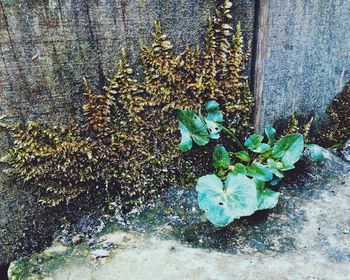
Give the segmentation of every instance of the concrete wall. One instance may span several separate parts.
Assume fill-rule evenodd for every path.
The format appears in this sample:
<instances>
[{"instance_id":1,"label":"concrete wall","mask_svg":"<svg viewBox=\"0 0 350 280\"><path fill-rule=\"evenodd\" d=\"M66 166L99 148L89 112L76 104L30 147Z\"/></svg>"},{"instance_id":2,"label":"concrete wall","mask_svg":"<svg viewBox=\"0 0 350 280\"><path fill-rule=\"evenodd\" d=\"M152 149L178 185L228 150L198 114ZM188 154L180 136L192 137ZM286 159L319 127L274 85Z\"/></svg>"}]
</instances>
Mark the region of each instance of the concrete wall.
<instances>
[{"instance_id":1,"label":"concrete wall","mask_svg":"<svg viewBox=\"0 0 350 280\"><path fill-rule=\"evenodd\" d=\"M260 0L259 19L258 49L255 72L256 78L255 88L258 102L256 128L261 130L266 124L271 124L276 120L282 118L287 119L293 112L305 116L315 115L319 121L324 120L324 112L334 97L350 79L350 0Z\"/></svg>"},{"instance_id":2,"label":"concrete wall","mask_svg":"<svg viewBox=\"0 0 350 280\"><path fill-rule=\"evenodd\" d=\"M65 115L74 114L80 106L82 77L87 77L93 86L101 86L106 82L106 78L112 73L118 60L118 53L122 47L125 47L133 63L137 63L141 43L147 41L153 29L154 20L160 19L166 32L178 48L187 44L202 43L208 16L213 13L218 1L210 0L58 0L2 0L0 7L0 42L1 48L0 75L0 115L26 119L44 118L59 120ZM243 22L244 31L252 40L254 1L234 1L238 11L234 12L235 21L239 20Z\"/></svg>"}]
</instances>

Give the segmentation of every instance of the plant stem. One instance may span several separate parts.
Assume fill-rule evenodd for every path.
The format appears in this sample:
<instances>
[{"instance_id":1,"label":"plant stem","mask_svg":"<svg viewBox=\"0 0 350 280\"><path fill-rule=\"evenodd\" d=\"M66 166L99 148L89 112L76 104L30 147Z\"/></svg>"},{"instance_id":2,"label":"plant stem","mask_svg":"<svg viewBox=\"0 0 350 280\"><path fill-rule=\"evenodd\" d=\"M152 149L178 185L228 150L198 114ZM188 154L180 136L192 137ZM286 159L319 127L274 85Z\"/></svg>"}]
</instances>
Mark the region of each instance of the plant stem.
<instances>
[{"instance_id":1,"label":"plant stem","mask_svg":"<svg viewBox=\"0 0 350 280\"><path fill-rule=\"evenodd\" d=\"M243 145L238 139L235 134L236 133L234 133L222 125L220 124L221 127L223 131L231 137L238 145L241 149L245 149Z\"/></svg>"}]
</instances>

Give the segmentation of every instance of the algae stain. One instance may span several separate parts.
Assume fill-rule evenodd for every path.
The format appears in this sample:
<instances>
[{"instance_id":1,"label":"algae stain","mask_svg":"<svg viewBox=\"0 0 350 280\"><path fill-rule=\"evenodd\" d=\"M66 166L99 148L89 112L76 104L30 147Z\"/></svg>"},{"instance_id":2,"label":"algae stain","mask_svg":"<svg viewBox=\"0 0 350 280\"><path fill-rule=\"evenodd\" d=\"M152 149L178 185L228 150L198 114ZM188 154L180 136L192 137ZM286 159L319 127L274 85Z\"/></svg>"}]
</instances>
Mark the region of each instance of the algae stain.
<instances>
[{"instance_id":1,"label":"algae stain","mask_svg":"<svg viewBox=\"0 0 350 280\"><path fill-rule=\"evenodd\" d=\"M35 253L30 257L26 257L16 261L11 264L9 270L9 280L21 280L27 279L40 280L50 276L51 273L68 264L76 262L83 262L89 256L90 252L90 248L85 242L74 247L68 247L65 252L57 253Z\"/></svg>"}]
</instances>

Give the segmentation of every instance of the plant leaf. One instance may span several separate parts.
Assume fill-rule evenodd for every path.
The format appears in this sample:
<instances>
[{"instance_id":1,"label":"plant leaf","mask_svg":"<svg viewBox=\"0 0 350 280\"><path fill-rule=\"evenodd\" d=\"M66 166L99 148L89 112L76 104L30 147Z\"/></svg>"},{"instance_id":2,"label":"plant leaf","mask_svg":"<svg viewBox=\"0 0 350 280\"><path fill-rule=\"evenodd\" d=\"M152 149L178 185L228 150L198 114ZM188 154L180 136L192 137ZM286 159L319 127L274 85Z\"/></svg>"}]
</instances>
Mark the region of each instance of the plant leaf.
<instances>
[{"instance_id":1,"label":"plant leaf","mask_svg":"<svg viewBox=\"0 0 350 280\"><path fill-rule=\"evenodd\" d=\"M294 165L289 163L290 162L282 162L282 167L278 170L283 171L288 171L294 169L295 167Z\"/></svg>"},{"instance_id":2,"label":"plant leaf","mask_svg":"<svg viewBox=\"0 0 350 280\"><path fill-rule=\"evenodd\" d=\"M270 150L271 149L270 145L263 143L260 144L260 145L253 150L253 152L258 153L264 153Z\"/></svg>"},{"instance_id":3,"label":"plant leaf","mask_svg":"<svg viewBox=\"0 0 350 280\"><path fill-rule=\"evenodd\" d=\"M197 144L201 146L206 145L209 141L209 134L206 126L202 121L196 114L191 111L187 110L178 110L179 127L182 135L182 139L179 148L183 151L189 151L192 147L192 140Z\"/></svg>"},{"instance_id":4,"label":"plant leaf","mask_svg":"<svg viewBox=\"0 0 350 280\"><path fill-rule=\"evenodd\" d=\"M264 187L265 188L259 188L258 186L257 191L257 196L258 210L268 209L272 209L273 208L277 205L280 193L279 192L275 192L268 188Z\"/></svg>"},{"instance_id":5,"label":"plant leaf","mask_svg":"<svg viewBox=\"0 0 350 280\"><path fill-rule=\"evenodd\" d=\"M216 146L213 153L213 164L214 168L218 169L221 168L228 168L231 164L230 156L228 152L223 145L216 145Z\"/></svg>"},{"instance_id":6,"label":"plant leaf","mask_svg":"<svg viewBox=\"0 0 350 280\"><path fill-rule=\"evenodd\" d=\"M248 163L252 160L251 159L249 155L248 152L244 151L238 151L240 152L236 152L234 155L239 159L245 162L249 162Z\"/></svg>"},{"instance_id":7,"label":"plant leaf","mask_svg":"<svg viewBox=\"0 0 350 280\"><path fill-rule=\"evenodd\" d=\"M223 115L221 111L219 109L219 105L220 104L215 101L208 101L210 102L206 103L205 108L208 114L206 118L205 117L205 122L207 126L208 132L209 130L209 135L211 139L218 139L220 138L220 134L218 133L222 130L222 126L217 123L222 122L223 122Z\"/></svg>"},{"instance_id":8,"label":"plant leaf","mask_svg":"<svg viewBox=\"0 0 350 280\"><path fill-rule=\"evenodd\" d=\"M271 147L274 144L276 135L276 131L273 127L269 126L265 128L265 134L267 135L268 139L268 143Z\"/></svg>"},{"instance_id":9,"label":"plant leaf","mask_svg":"<svg viewBox=\"0 0 350 280\"><path fill-rule=\"evenodd\" d=\"M209 132L209 137L212 139L219 139L220 137L220 133L219 133L222 129L216 122L211 120L205 119L205 121L207 128Z\"/></svg>"},{"instance_id":10,"label":"plant leaf","mask_svg":"<svg viewBox=\"0 0 350 280\"><path fill-rule=\"evenodd\" d=\"M190 132L185 125L181 122L179 122L179 127L181 134L181 142L179 145L179 147L182 152L186 152L190 150L191 150L192 146L192 140Z\"/></svg>"},{"instance_id":11,"label":"plant leaf","mask_svg":"<svg viewBox=\"0 0 350 280\"><path fill-rule=\"evenodd\" d=\"M196 188L198 192L198 201L200 209L204 210L207 219L216 226L223 227L227 225L235 219L253 214L257 208L257 196L256 187L254 181L241 174L228 174L224 189L222 181L215 175L207 175L200 178L197 183Z\"/></svg>"},{"instance_id":12,"label":"plant leaf","mask_svg":"<svg viewBox=\"0 0 350 280\"><path fill-rule=\"evenodd\" d=\"M309 151L311 157L315 162L320 163L324 161L325 160L325 156L323 150L323 148L316 144L307 144L306 146Z\"/></svg>"},{"instance_id":13,"label":"plant leaf","mask_svg":"<svg viewBox=\"0 0 350 280\"><path fill-rule=\"evenodd\" d=\"M215 101L208 101L210 102L206 103L205 108L208 113L208 115L206 119L210 121L221 122L223 122L223 115L219 109L219 103Z\"/></svg>"},{"instance_id":14,"label":"plant leaf","mask_svg":"<svg viewBox=\"0 0 350 280\"><path fill-rule=\"evenodd\" d=\"M284 175L279 169L276 163L273 159L269 159L267 160L268 164L268 168L272 174L273 174L279 178L283 178L284 176ZM283 164L282 167L283 169Z\"/></svg>"},{"instance_id":15,"label":"plant leaf","mask_svg":"<svg viewBox=\"0 0 350 280\"><path fill-rule=\"evenodd\" d=\"M272 157L273 158L281 158L282 165L283 164L287 166L291 166L299 160L302 154L304 147L304 139L303 135L299 134L290 134L283 137L278 141L276 143L273 148Z\"/></svg>"},{"instance_id":16,"label":"plant leaf","mask_svg":"<svg viewBox=\"0 0 350 280\"><path fill-rule=\"evenodd\" d=\"M249 167L247 169L247 175L255 178L261 181L267 182L271 180L272 180L273 176L269 169L267 168L263 165L259 163L254 163Z\"/></svg>"},{"instance_id":17,"label":"plant leaf","mask_svg":"<svg viewBox=\"0 0 350 280\"><path fill-rule=\"evenodd\" d=\"M282 179L277 177L275 177L268 183L272 186L275 186L279 184Z\"/></svg>"},{"instance_id":18,"label":"plant leaf","mask_svg":"<svg viewBox=\"0 0 350 280\"><path fill-rule=\"evenodd\" d=\"M231 173L234 174L240 174L247 175L247 173L246 166L242 165L244 164L238 163L234 165L234 168Z\"/></svg>"},{"instance_id":19,"label":"plant leaf","mask_svg":"<svg viewBox=\"0 0 350 280\"><path fill-rule=\"evenodd\" d=\"M248 149L253 151L255 149L261 144L263 140L263 136L259 134L253 134L246 139L244 143L244 146L248 148Z\"/></svg>"}]
</instances>

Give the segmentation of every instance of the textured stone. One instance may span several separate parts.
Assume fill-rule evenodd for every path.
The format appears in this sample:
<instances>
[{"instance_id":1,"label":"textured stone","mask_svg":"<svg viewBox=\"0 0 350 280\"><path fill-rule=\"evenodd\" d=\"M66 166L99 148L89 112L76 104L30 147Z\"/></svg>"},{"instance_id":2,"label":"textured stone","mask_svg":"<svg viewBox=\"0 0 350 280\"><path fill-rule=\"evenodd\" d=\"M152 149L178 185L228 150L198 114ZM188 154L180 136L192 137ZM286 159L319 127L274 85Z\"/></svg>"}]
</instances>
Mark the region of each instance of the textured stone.
<instances>
[{"instance_id":1,"label":"textured stone","mask_svg":"<svg viewBox=\"0 0 350 280\"><path fill-rule=\"evenodd\" d=\"M266 20L260 20L263 31L260 38L263 42L258 51L262 58L256 66L256 73L263 76L256 87L259 104L258 105L256 127L261 130L268 124L273 124L276 119L288 119L293 112L304 117L316 116L316 121L323 121L324 113L334 96L340 92L345 84L350 78L350 2L346 0L288 0L284 1L276 0L261 0L262 9L260 15Z\"/></svg>"},{"instance_id":2,"label":"textured stone","mask_svg":"<svg viewBox=\"0 0 350 280\"><path fill-rule=\"evenodd\" d=\"M179 1L143 0L132 1L118 0L99 1L65 0L38 1L4 0L0 6L0 40L2 59L0 63L1 78L0 82L2 90L0 94L0 115L23 120L34 119L64 121L64 117L75 114L81 105L82 77L86 77L94 88L104 85L107 77L111 75L116 66L121 48L125 47L133 64L138 66L140 45L147 42L151 37L155 20L160 19L166 32L178 51L186 45L203 44L207 19L214 11L218 1L200 0L183 0ZM243 31L252 41L254 14L254 1L235 1L236 12L233 13L235 21L242 20Z\"/></svg>"},{"instance_id":3,"label":"textured stone","mask_svg":"<svg viewBox=\"0 0 350 280\"><path fill-rule=\"evenodd\" d=\"M350 139L348 140L347 140L341 152L342 157L347 161L350 162Z\"/></svg>"},{"instance_id":4,"label":"textured stone","mask_svg":"<svg viewBox=\"0 0 350 280\"><path fill-rule=\"evenodd\" d=\"M9 182L5 182L5 184L0 184L0 265L8 263L15 259L43 249L51 243L53 234L59 229L63 219L68 221L75 222L83 215L96 215L104 202L103 196L98 194L94 197L82 196L69 205L63 205L55 207L50 207L42 205L39 201L39 197L34 193L30 193Z\"/></svg>"}]
</instances>

